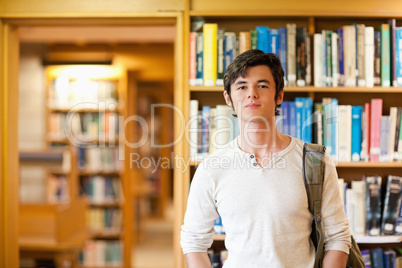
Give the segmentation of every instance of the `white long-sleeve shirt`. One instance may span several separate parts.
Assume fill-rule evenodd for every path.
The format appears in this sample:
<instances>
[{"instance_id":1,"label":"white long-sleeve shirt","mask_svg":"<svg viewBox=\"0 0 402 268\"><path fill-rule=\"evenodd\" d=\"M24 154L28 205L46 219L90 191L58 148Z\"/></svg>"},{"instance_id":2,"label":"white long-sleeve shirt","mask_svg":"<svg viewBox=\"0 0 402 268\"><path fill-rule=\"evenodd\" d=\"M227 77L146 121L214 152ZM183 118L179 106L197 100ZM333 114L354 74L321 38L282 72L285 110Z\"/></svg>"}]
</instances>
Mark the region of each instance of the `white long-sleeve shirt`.
<instances>
[{"instance_id":1,"label":"white long-sleeve shirt","mask_svg":"<svg viewBox=\"0 0 402 268\"><path fill-rule=\"evenodd\" d=\"M310 238L313 216L309 211L306 191L302 176L302 156L303 142L293 137L289 146L284 150L273 154L271 162L265 167L257 166L254 154L249 154L243 151L238 147L236 138L227 148L218 151L206 158L198 167L191 184L186 213L181 233L181 244L184 254L192 252L206 252L213 242L214 221L220 214L226 234L225 245L229 255L224 268L242 267L313 267L315 250ZM327 153L322 202L322 225L324 229L325 250L338 250L348 253L350 246L350 236L349 225L345 215L339 191L335 166Z\"/></svg>"}]
</instances>

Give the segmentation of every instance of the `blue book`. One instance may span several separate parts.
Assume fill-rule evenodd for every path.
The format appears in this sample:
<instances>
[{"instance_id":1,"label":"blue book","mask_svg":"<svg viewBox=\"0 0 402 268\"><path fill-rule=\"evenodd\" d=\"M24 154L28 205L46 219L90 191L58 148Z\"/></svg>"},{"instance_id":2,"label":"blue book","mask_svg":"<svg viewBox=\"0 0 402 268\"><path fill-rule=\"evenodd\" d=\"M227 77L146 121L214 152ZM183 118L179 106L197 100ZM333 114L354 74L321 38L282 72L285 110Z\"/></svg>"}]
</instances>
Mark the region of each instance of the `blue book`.
<instances>
[{"instance_id":1,"label":"blue book","mask_svg":"<svg viewBox=\"0 0 402 268\"><path fill-rule=\"evenodd\" d=\"M290 135L290 126L289 121L290 123L289 108L289 102L287 101L283 101L281 105L282 109L283 125L283 134Z\"/></svg>"},{"instance_id":2,"label":"blue book","mask_svg":"<svg viewBox=\"0 0 402 268\"><path fill-rule=\"evenodd\" d=\"M383 256L384 263L384 268L395 268L396 266L396 253L394 249L389 248L383 251L384 258Z\"/></svg>"},{"instance_id":3,"label":"blue book","mask_svg":"<svg viewBox=\"0 0 402 268\"><path fill-rule=\"evenodd\" d=\"M308 143L311 143L313 139L312 136L312 126L313 108L313 102L312 98L308 97L307 96L304 100L303 120L303 133L302 131L303 140Z\"/></svg>"},{"instance_id":4,"label":"blue book","mask_svg":"<svg viewBox=\"0 0 402 268\"><path fill-rule=\"evenodd\" d=\"M202 145L201 152L204 153L208 153L209 151L209 130L210 110L210 106L203 106L202 109L202 139L201 137Z\"/></svg>"},{"instance_id":5,"label":"blue book","mask_svg":"<svg viewBox=\"0 0 402 268\"><path fill-rule=\"evenodd\" d=\"M384 264L383 249L381 248L374 248L376 249L372 249L371 251L372 267L375 268L384 268Z\"/></svg>"},{"instance_id":6,"label":"blue book","mask_svg":"<svg viewBox=\"0 0 402 268\"><path fill-rule=\"evenodd\" d=\"M352 138L351 151L352 155L351 156L352 161L356 162L361 160L360 157L361 147L362 135L362 131L361 120L363 107L361 106L352 106Z\"/></svg>"},{"instance_id":7,"label":"blue book","mask_svg":"<svg viewBox=\"0 0 402 268\"><path fill-rule=\"evenodd\" d=\"M287 77L287 31L286 27L280 27L279 30L279 58L281 62L284 73L285 85L287 85L286 79Z\"/></svg>"},{"instance_id":8,"label":"blue book","mask_svg":"<svg viewBox=\"0 0 402 268\"><path fill-rule=\"evenodd\" d=\"M337 30L338 36L338 45L339 51L338 55L339 59L339 65L338 63L339 69L339 73L340 77L339 84L340 86L344 86L345 81L344 80L344 61L343 42L343 30L344 29L340 28Z\"/></svg>"},{"instance_id":9,"label":"blue book","mask_svg":"<svg viewBox=\"0 0 402 268\"><path fill-rule=\"evenodd\" d=\"M278 29L270 29L269 32L269 38L268 43L269 47L268 48L268 52L273 53L279 56L279 52L278 54L279 48L279 33Z\"/></svg>"},{"instance_id":10,"label":"blue book","mask_svg":"<svg viewBox=\"0 0 402 268\"><path fill-rule=\"evenodd\" d=\"M219 216L216 220L215 218L214 224L215 234L225 234L225 232L223 228L221 216Z\"/></svg>"},{"instance_id":11,"label":"blue book","mask_svg":"<svg viewBox=\"0 0 402 268\"><path fill-rule=\"evenodd\" d=\"M269 28L266 26L258 26L256 27L257 35L257 47L258 49L264 51L262 52L268 53L269 49Z\"/></svg>"},{"instance_id":12,"label":"blue book","mask_svg":"<svg viewBox=\"0 0 402 268\"><path fill-rule=\"evenodd\" d=\"M397 86L402 86L402 59L401 55L402 51L402 27L396 27L396 78ZM401 41L401 45L400 43Z\"/></svg>"},{"instance_id":13,"label":"blue book","mask_svg":"<svg viewBox=\"0 0 402 268\"><path fill-rule=\"evenodd\" d=\"M297 122L296 115L296 105L294 101L290 101L289 104L290 119L289 124L290 136L295 137L297 137L297 129L296 120Z\"/></svg>"},{"instance_id":14,"label":"blue book","mask_svg":"<svg viewBox=\"0 0 402 268\"><path fill-rule=\"evenodd\" d=\"M296 137L302 140L303 140L302 134L303 132L303 126L304 118L303 120L304 110L304 101L303 97L296 97L294 103L295 101L296 111Z\"/></svg>"},{"instance_id":15,"label":"blue book","mask_svg":"<svg viewBox=\"0 0 402 268\"><path fill-rule=\"evenodd\" d=\"M233 33L225 33L224 44L225 45L224 52L224 72L226 72L226 70L229 64L233 61L234 57L234 51L236 42L235 38L236 38Z\"/></svg>"},{"instance_id":16,"label":"blue book","mask_svg":"<svg viewBox=\"0 0 402 268\"><path fill-rule=\"evenodd\" d=\"M196 40L196 85L203 85L203 52L204 50L203 33L197 33Z\"/></svg>"}]
</instances>

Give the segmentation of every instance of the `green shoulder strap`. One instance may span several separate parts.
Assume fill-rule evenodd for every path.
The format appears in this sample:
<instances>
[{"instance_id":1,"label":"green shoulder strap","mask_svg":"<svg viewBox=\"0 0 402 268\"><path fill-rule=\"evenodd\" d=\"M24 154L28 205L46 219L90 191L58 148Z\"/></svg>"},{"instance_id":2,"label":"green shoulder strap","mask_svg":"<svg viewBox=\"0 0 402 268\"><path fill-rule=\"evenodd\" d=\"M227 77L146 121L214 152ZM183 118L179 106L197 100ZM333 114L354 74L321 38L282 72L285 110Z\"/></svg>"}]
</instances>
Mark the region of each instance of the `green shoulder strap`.
<instances>
[{"instance_id":1,"label":"green shoulder strap","mask_svg":"<svg viewBox=\"0 0 402 268\"><path fill-rule=\"evenodd\" d=\"M321 214L321 200L323 188L323 183L325 171L325 146L315 144L305 143L303 150L303 178L307 193L309 210L313 214L314 218L312 225L312 232L311 237L316 249L314 268L322 267L322 263L324 254L324 236L321 223L322 219Z\"/></svg>"},{"instance_id":2,"label":"green shoulder strap","mask_svg":"<svg viewBox=\"0 0 402 268\"><path fill-rule=\"evenodd\" d=\"M309 211L313 214L314 218L312 225L312 229L311 238L316 248L314 268L321 268L322 266L324 254L324 236L321 223L322 219L321 214L321 201L325 171L325 147L321 145L305 143L303 150L303 178L305 185L308 198ZM363 268L365 267L363 259L358 245L351 235L351 246L346 267L349 268Z\"/></svg>"}]
</instances>

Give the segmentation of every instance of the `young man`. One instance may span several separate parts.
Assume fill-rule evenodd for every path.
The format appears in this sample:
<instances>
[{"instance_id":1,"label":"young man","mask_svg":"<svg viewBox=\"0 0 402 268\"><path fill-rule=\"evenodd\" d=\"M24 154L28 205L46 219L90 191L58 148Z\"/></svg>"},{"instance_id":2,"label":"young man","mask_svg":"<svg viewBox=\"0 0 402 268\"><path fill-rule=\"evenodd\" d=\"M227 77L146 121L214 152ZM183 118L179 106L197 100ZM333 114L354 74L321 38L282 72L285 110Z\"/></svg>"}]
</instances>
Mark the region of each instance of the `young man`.
<instances>
[{"instance_id":1,"label":"young man","mask_svg":"<svg viewBox=\"0 0 402 268\"><path fill-rule=\"evenodd\" d=\"M284 73L277 55L256 50L251 50L239 55L229 66L224 77L224 97L227 104L232 107L238 118L241 134L225 148L217 151L205 159L198 168L192 181L184 223L181 234L181 244L189 268L212 267L206 252L213 242L214 221L220 214L226 233L225 245L229 255L224 268L265 267L314 267L315 249L310 237L313 217L309 211L306 190L302 176L302 157L303 141L283 134L277 130L275 119L276 108L283 101ZM348 222L345 216L338 188L336 169L329 155L326 153L326 167L322 201L322 212L326 254L324 258L324 268L345 267L350 246L350 235Z\"/></svg>"}]
</instances>

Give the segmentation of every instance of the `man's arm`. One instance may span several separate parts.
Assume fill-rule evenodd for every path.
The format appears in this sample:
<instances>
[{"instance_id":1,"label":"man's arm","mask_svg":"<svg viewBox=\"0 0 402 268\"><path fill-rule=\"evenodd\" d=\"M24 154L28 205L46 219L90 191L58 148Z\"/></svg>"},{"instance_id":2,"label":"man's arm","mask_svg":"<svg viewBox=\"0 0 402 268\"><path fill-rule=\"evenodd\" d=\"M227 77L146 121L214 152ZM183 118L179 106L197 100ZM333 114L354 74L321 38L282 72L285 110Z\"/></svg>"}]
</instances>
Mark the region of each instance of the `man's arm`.
<instances>
[{"instance_id":1,"label":"man's arm","mask_svg":"<svg viewBox=\"0 0 402 268\"><path fill-rule=\"evenodd\" d=\"M211 268L212 266L208 256L206 252L191 252L193 253L189 253L185 254L185 258L187 263L187 267L190 268Z\"/></svg>"},{"instance_id":2,"label":"man's arm","mask_svg":"<svg viewBox=\"0 0 402 268\"><path fill-rule=\"evenodd\" d=\"M345 252L336 250L328 250L327 252L326 250L323 260L323 268L345 268L347 263L348 256Z\"/></svg>"}]
</instances>

